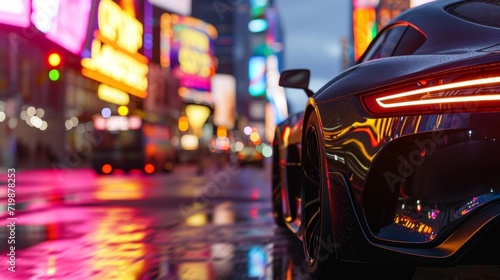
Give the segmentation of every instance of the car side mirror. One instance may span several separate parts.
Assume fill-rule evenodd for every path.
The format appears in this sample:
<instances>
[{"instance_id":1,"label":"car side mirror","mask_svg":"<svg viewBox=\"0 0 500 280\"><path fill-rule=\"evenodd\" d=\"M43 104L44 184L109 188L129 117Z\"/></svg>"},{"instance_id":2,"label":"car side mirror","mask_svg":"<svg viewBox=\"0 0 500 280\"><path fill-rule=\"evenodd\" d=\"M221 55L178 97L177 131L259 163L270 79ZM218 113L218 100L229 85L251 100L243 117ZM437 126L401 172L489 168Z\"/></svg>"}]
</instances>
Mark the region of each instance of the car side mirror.
<instances>
[{"instance_id":1,"label":"car side mirror","mask_svg":"<svg viewBox=\"0 0 500 280\"><path fill-rule=\"evenodd\" d=\"M292 70L286 70L281 73L279 81L279 85L283 87L303 89L306 93L308 97L311 97L314 93L308 88L310 80L310 70L306 69L294 69Z\"/></svg>"}]
</instances>

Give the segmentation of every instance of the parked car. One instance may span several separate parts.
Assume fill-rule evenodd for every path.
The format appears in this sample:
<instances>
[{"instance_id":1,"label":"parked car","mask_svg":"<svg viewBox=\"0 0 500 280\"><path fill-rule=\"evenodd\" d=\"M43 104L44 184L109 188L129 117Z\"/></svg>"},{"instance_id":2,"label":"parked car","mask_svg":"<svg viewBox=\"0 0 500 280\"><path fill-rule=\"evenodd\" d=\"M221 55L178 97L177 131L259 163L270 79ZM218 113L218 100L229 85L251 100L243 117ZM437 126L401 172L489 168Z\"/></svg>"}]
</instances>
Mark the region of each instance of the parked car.
<instances>
[{"instance_id":1,"label":"parked car","mask_svg":"<svg viewBox=\"0 0 500 280\"><path fill-rule=\"evenodd\" d=\"M500 2L484 0L439 0L406 10L396 17L381 30L355 65L335 77L315 93L308 88L310 73L307 69L286 70L281 73L280 86L304 89L308 96L304 109L277 125L273 147L272 183L274 215L277 224L292 231L303 243L307 269L313 277L321 279L343 271L356 280L356 274L367 274L384 279L411 279L418 266L452 266L460 264L500 264L500 145Z\"/></svg>"}]
</instances>

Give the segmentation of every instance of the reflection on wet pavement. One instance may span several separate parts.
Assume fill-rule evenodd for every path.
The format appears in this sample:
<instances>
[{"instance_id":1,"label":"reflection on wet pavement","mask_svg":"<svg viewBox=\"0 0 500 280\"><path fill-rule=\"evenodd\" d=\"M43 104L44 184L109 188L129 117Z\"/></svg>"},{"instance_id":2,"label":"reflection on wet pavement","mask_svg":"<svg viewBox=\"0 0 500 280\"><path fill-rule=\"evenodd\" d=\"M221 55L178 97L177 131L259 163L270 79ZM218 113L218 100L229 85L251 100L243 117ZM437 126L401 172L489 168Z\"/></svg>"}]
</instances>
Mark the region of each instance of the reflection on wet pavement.
<instances>
[{"instance_id":1,"label":"reflection on wet pavement","mask_svg":"<svg viewBox=\"0 0 500 280\"><path fill-rule=\"evenodd\" d=\"M16 261L17 265L15 274L5 270L0 271L1 279L136 279L135 275L142 270L143 262L139 261L146 251L145 237L149 233L147 229L152 221L137 215L136 209L126 208L66 208L62 210L49 211L24 217L18 229L16 239ZM40 224L41 220L45 224Z\"/></svg>"},{"instance_id":2,"label":"reflection on wet pavement","mask_svg":"<svg viewBox=\"0 0 500 280\"><path fill-rule=\"evenodd\" d=\"M5 279L283 279L273 277L273 257L276 253L276 249L283 252L285 244L280 244L267 207L258 201L253 205L237 205L228 202L217 205L212 211L196 213L187 217L182 225L173 227L158 219L169 219L168 214L155 217L151 210L142 211L127 207L67 207L63 209L33 214L23 217L22 222L18 227L16 259L16 274L5 270L0 271L0 278Z\"/></svg>"},{"instance_id":3,"label":"reflection on wet pavement","mask_svg":"<svg viewBox=\"0 0 500 280\"><path fill-rule=\"evenodd\" d=\"M270 220L262 217L253 216L246 205L241 210L232 203L227 202L217 205L210 213L196 213L187 217L184 224L172 229L168 233L160 232L154 235L151 241L152 246L158 248L159 257L154 259L161 260L157 269L152 268L146 275L149 277L153 276L158 279L263 279L272 256L273 238L275 229ZM265 208L260 207L264 213L268 213Z\"/></svg>"},{"instance_id":4,"label":"reflection on wet pavement","mask_svg":"<svg viewBox=\"0 0 500 280\"><path fill-rule=\"evenodd\" d=\"M36 186L35 177L25 178L22 184L27 204L16 225L16 272L12 273L6 269L0 270L0 279L224 279L283 279L273 276L273 258L286 250L272 219L266 184L256 182L241 190L230 187L221 187L215 200L208 204L204 204L204 198L211 196L213 189L204 188L205 178L190 178L190 188L174 187L182 184L173 177L168 179L170 186L165 186L165 178L133 176L99 177L87 176L86 182L79 182L79 173L62 181L54 177L45 176L44 184ZM224 202L224 198L236 194L236 202ZM8 233L6 227L1 227L0 232L2 241ZM238 171L238 176L256 177L244 171ZM7 254L4 245L1 254ZM228 179L220 176L219 181ZM206 197L195 197L200 194Z\"/></svg>"},{"instance_id":5,"label":"reflection on wet pavement","mask_svg":"<svg viewBox=\"0 0 500 280\"><path fill-rule=\"evenodd\" d=\"M150 177L132 176L98 177L87 176L84 181L78 173L72 178L61 181L47 178L41 186L52 185L47 195L38 195L37 191L47 191L46 187L25 190L26 210L36 204L40 207L19 214L16 224L15 274L7 270L6 257L1 260L5 264L0 271L0 279L37 279L106 280L110 279L207 280L286 280L290 279L309 280L309 276L305 273L302 247L297 238L287 231L274 225L268 187L268 173L245 170L239 170L234 175L240 179L219 177L220 182L230 181L229 185L220 184L218 189L208 188L206 177L189 177L189 184L184 184L180 177ZM413 280L478 279L500 279L500 269L490 266L442 269L432 268L419 268ZM0 229L1 250L0 257L9 254L6 240L9 228L3 225ZM36 184L28 180L37 177L25 178L24 184ZM69 181L73 187L64 187Z\"/></svg>"}]
</instances>

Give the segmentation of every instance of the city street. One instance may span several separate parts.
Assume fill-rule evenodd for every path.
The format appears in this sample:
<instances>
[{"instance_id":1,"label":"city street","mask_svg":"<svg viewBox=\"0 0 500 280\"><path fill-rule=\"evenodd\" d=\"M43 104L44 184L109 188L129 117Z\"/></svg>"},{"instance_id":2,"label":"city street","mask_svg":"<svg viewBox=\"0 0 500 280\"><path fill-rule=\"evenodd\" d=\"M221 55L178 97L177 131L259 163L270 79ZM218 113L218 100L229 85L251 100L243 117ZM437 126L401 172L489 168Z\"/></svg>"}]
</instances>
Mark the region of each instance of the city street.
<instances>
[{"instance_id":1,"label":"city street","mask_svg":"<svg viewBox=\"0 0 500 280\"><path fill-rule=\"evenodd\" d=\"M5 279L218 279L256 279L265 276L271 279L281 279L282 268L267 267L275 257L286 256L287 241L273 223L271 215L267 172L259 168L228 167L218 170L211 170L200 176L196 175L196 166L180 166L173 173L153 176L138 174L106 176L97 176L89 169L28 171L16 173L16 202L11 209L14 213L3 212L5 222L15 221L14 244L6 243L10 230L7 226L2 227L2 268L0 278ZM8 200L4 196L4 210ZM11 245L15 246L14 250L9 250Z\"/></svg>"},{"instance_id":2,"label":"city street","mask_svg":"<svg viewBox=\"0 0 500 280\"><path fill-rule=\"evenodd\" d=\"M500 280L500 144L500 27L500 0L375 0L263 1L241 0L16 0L0 5L0 250L0 280L267 280L358 279L383 278L423 280Z\"/></svg>"},{"instance_id":3,"label":"city street","mask_svg":"<svg viewBox=\"0 0 500 280\"><path fill-rule=\"evenodd\" d=\"M303 262L301 244L290 234L274 225L270 200L270 167L268 161L263 168L228 165L219 169L212 168L201 175L197 174L196 166L185 165L177 167L173 173L149 176L134 174L96 175L91 169L49 169L37 171L16 171L15 196L10 194L11 202L5 188L2 192L3 226L1 230L2 267L0 271L0 279L260 279L309 279L302 267ZM419 268L414 279L500 279L500 268L477 267L440 269ZM7 173L2 173L2 184L7 181Z\"/></svg>"}]
</instances>

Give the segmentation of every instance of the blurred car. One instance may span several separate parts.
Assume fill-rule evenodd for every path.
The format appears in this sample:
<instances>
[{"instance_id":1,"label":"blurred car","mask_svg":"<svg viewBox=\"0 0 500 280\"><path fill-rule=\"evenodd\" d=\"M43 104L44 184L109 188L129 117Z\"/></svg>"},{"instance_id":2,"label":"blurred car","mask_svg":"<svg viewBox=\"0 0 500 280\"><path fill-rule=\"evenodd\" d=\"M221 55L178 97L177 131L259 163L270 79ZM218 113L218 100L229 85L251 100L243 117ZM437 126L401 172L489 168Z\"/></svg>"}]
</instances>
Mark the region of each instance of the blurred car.
<instances>
[{"instance_id":1,"label":"blurred car","mask_svg":"<svg viewBox=\"0 0 500 280\"><path fill-rule=\"evenodd\" d=\"M282 71L280 86L304 89L309 97L304 109L277 125L273 147L272 181L274 218L277 224L292 231L303 243L307 271L318 279L344 271L351 277L366 273L386 279L411 279L417 266L451 266L461 264L500 264L500 171L500 2L483 0L468 1L440 0L409 9L396 17L381 30L355 65L335 77L315 93L308 89L310 70L302 69Z\"/></svg>"},{"instance_id":2,"label":"blurred car","mask_svg":"<svg viewBox=\"0 0 500 280\"><path fill-rule=\"evenodd\" d=\"M264 157L261 151L259 151L259 146L254 144L251 142L246 142L248 143L244 144L243 148L237 152L238 163L242 166L250 165L254 165L259 167L263 167L264 163Z\"/></svg>"}]
</instances>

